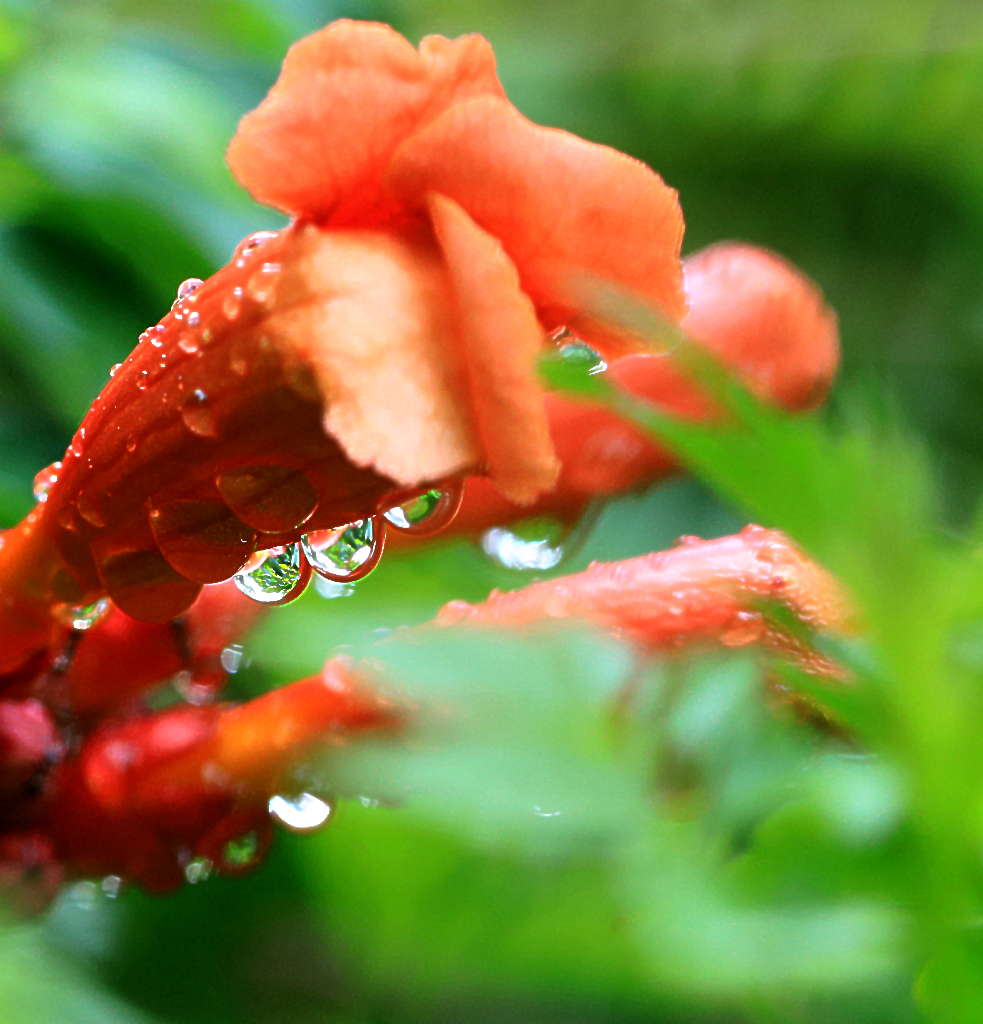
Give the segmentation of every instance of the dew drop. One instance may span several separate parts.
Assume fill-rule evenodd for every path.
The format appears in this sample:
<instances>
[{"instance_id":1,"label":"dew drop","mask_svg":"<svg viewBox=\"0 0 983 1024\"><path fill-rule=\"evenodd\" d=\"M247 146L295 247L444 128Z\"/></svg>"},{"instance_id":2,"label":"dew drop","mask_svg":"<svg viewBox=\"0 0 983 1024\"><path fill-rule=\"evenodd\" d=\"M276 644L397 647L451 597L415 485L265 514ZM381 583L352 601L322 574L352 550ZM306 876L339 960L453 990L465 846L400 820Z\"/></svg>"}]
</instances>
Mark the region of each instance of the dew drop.
<instances>
[{"instance_id":1,"label":"dew drop","mask_svg":"<svg viewBox=\"0 0 983 1024\"><path fill-rule=\"evenodd\" d=\"M259 861L261 853L259 838L256 832L251 830L226 842L222 849L220 859L220 865L223 869L235 872L244 871L255 865Z\"/></svg>"},{"instance_id":2,"label":"dew drop","mask_svg":"<svg viewBox=\"0 0 983 1024\"><path fill-rule=\"evenodd\" d=\"M296 795L274 795L268 802L268 809L271 816L284 827L299 833L312 832L323 826L331 817L333 810L332 805L307 791Z\"/></svg>"},{"instance_id":3,"label":"dew drop","mask_svg":"<svg viewBox=\"0 0 983 1024\"><path fill-rule=\"evenodd\" d=\"M182 405L180 410L182 418L187 428L193 433L202 437L215 437L219 431L215 414L209 403L208 396L204 390L198 388L191 393Z\"/></svg>"},{"instance_id":4,"label":"dew drop","mask_svg":"<svg viewBox=\"0 0 983 1024\"><path fill-rule=\"evenodd\" d=\"M113 378L122 366L121 361L112 365L109 370L109 377Z\"/></svg>"},{"instance_id":5,"label":"dew drop","mask_svg":"<svg viewBox=\"0 0 983 1024\"><path fill-rule=\"evenodd\" d=\"M37 473L34 478L32 488L35 501L41 503L46 502L51 489L57 481L63 465L61 461L56 461Z\"/></svg>"},{"instance_id":6,"label":"dew drop","mask_svg":"<svg viewBox=\"0 0 983 1024\"><path fill-rule=\"evenodd\" d=\"M441 489L431 489L403 504L392 508L384 513L386 521L399 531L421 537L435 534L450 525L460 509L463 497L463 486L457 481Z\"/></svg>"},{"instance_id":7,"label":"dew drop","mask_svg":"<svg viewBox=\"0 0 983 1024\"><path fill-rule=\"evenodd\" d=\"M137 390L144 391L148 387L149 377L149 373L146 369L139 371L135 384Z\"/></svg>"},{"instance_id":8,"label":"dew drop","mask_svg":"<svg viewBox=\"0 0 983 1024\"><path fill-rule=\"evenodd\" d=\"M196 292L204 283L201 278L192 277L182 281L177 290L177 299L180 300L184 299Z\"/></svg>"},{"instance_id":9,"label":"dew drop","mask_svg":"<svg viewBox=\"0 0 983 1024\"><path fill-rule=\"evenodd\" d=\"M608 370L607 363L597 351L582 341L576 341L569 343L560 344L559 353L562 359L574 366L583 369L588 375L594 375Z\"/></svg>"},{"instance_id":10,"label":"dew drop","mask_svg":"<svg viewBox=\"0 0 983 1024\"><path fill-rule=\"evenodd\" d=\"M241 286L235 286L225 296L222 303L222 311L224 316L229 320L233 320L237 318L241 310L243 298L243 290Z\"/></svg>"},{"instance_id":11,"label":"dew drop","mask_svg":"<svg viewBox=\"0 0 983 1024\"><path fill-rule=\"evenodd\" d=\"M207 857L200 856L191 859L184 867L184 875L187 882L192 885L207 881L211 876L213 869L213 862Z\"/></svg>"},{"instance_id":12,"label":"dew drop","mask_svg":"<svg viewBox=\"0 0 983 1024\"><path fill-rule=\"evenodd\" d=\"M100 529L106 526L106 518L100 500L95 497L92 492L83 492L76 500L76 508L80 516L90 525Z\"/></svg>"},{"instance_id":13,"label":"dew drop","mask_svg":"<svg viewBox=\"0 0 983 1024\"><path fill-rule=\"evenodd\" d=\"M167 562L182 576L200 583L219 583L238 573L254 550L256 533L230 513L225 504L218 500L164 500L150 509L149 521L156 542Z\"/></svg>"},{"instance_id":14,"label":"dew drop","mask_svg":"<svg viewBox=\"0 0 983 1024\"><path fill-rule=\"evenodd\" d=\"M760 613L742 610L737 612L721 633L720 640L723 645L730 647L746 646L760 639L765 629L765 622L763 617Z\"/></svg>"},{"instance_id":15,"label":"dew drop","mask_svg":"<svg viewBox=\"0 0 983 1024\"><path fill-rule=\"evenodd\" d=\"M76 631L86 631L99 622L109 610L109 602L106 597L84 606L61 606L57 612L58 619Z\"/></svg>"},{"instance_id":16,"label":"dew drop","mask_svg":"<svg viewBox=\"0 0 983 1024\"><path fill-rule=\"evenodd\" d=\"M297 543L257 553L233 579L238 589L249 598L266 605L280 605L288 603L302 594L310 578L311 567L303 557Z\"/></svg>"},{"instance_id":17,"label":"dew drop","mask_svg":"<svg viewBox=\"0 0 983 1024\"><path fill-rule=\"evenodd\" d=\"M240 519L256 529L270 533L282 533L294 530L310 518L318 506L317 492L301 471L286 466L260 465L227 470L216 478L216 485L224 500Z\"/></svg>"},{"instance_id":18,"label":"dew drop","mask_svg":"<svg viewBox=\"0 0 983 1024\"><path fill-rule=\"evenodd\" d=\"M481 537L480 544L482 551L495 562L507 569L519 571L543 571L552 569L559 565L565 556L566 552L562 543L558 541L542 537L534 539L525 538L507 528L495 527L484 532Z\"/></svg>"},{"instance_id":19,"label":"dew drop","mask_svg":"<svg viewBox=\"0 0 983 1024\"><path fill-rule=\"evenodd\" d=\"M352 583L362 579L370 573L379 562L383 553L385 541L385 524L381 517L375 516L329 530L318 531L302 536L300 544L313 570L326 579L338 583Z\"/></svg>"},{"instance_id":20,"label":"dew drop","mask_svg":"<svg viewBox=\"0 0 983 1024\"><path fill-rule=\"evenodd\" d=\"M250 299L262 305L272 300L280 269L280 264L275 262L265 262L252 275L246 284L246 293Z\"/></svg>"},{"instance_id":21,"label":"dew drop","mask_svg":"<svg viewBox=\"0 0 983 1024\"><path fill-rule=\"evenodd\" d=\"M249 234L238 243L233 253L233 259L237 261L244 261L254 253L257 249L278 236L279 232L271 230L261 230Z\"/></svg>"},{"instance_id":22,"label":"dew drop","mask_svg":"<svg viewBox=\"0 0 983 1024\"><path fill-rule=\"evenodd\" d=\"M163 622L176 618L190 606L200 591L200 585L178 574L165 560L158 550L119 551L106 557L99 564L99 571L107 592L114 604L131 617L144 621Z\"/></svg>"},{"instance_id":23,"label":"dew drop","mask_svg":"<svg viewBox=\"0 0 983 1024\"><path fill-rule=\"evenodd\" d=\"M189 332L185 332L178 340L178 347L183 351L189 354L196 354L199 350L199 342L195 335Z\"/></svg>"}]
</instances>

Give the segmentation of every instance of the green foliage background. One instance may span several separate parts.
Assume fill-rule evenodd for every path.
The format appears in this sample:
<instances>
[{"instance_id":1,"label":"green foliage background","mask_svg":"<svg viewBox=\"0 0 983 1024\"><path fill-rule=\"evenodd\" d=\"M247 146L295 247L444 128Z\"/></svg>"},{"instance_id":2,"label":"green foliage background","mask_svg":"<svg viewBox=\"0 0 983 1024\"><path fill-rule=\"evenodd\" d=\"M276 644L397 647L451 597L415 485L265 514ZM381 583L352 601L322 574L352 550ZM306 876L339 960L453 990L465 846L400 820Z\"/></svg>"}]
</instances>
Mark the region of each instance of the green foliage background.
<instances>
[{"instance_id":1,"label":"green foliage background","mask_svg":"<svg viewBox=\"0 0 983 1024\"><path fill-rule=\"evenodd\" d=\"M849 3L700 0L393 0L379 3L0 0L0 526L27 511L33 472L59 457L87 404L186 276L208 276L245 232L280 223L237 190L221 159L237 118L263 96L290 41L340 15L386 19L410 36L480 30L494 42L509 95L531 117L619 147L651 163L682 194L689 251L723 237L773 246L817 278L841 316L845 366L830 407L819 420L787 425L745 404L733 432L709 437L653 421L707 481L675 483L612 503L569 568L664 547L679 533L719 534L750 518L788 528L850 583L869 624L868 643L841 650L861 681L837 709L859 740L845 745L768 714L759 699L760 666L743 658L650 671L636 714L614 727L607 707L631 668L618 645L584 633L519 640L446 639L421 649L396 639L372 649L409 688L467 708L454 739L413 753L380 749L318 769L333 788L396 800L395 808L343 800L332 825L314 837L281 836L267 865L246 879L209 881L162 900L128 890L112 901L85 888L69 891L43 921L0 934L0 1019L7 1021L635 1021L883 1021L983 1019L979 717L983 612L979 571L983 356L983 8L970 0ZM246 648L252 662L232 682L242 696L311 673L334 647L378 642L377 630L425 620L445 601L523 582L458 542L409 558L393 556L349 598L326 601L314 594L275 614Z\"/></svg>"}]
</instances>

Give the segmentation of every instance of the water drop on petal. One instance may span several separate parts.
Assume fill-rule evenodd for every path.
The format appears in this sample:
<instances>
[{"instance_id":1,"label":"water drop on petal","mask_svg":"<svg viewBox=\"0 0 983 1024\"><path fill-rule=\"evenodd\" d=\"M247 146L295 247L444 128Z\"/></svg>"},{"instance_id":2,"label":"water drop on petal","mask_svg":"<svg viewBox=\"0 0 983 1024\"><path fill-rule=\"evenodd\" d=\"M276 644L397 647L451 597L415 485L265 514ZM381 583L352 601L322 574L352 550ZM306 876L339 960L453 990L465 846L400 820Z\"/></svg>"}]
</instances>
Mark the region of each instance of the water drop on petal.
<instances>
[{"instance_id":1,"label":"water drop on petal","mask_svg":"<svg viewBox=\"0 0 983 1024\"><path fill-rule=\"evenodd\" d=\"M282 825L293 831L301 833L314 831L324 825L329 819L333 811L332 805L307 791L293 796L279 795L273 796L268 803L268 809L271 816Z\"/></svg>"},{"instance_id":2,"label":"water drop on petal","mask_svg":"<svg viewBox=\"0 0 983 1024\"><path fill-rule=\"evenodd\" d=\"M262 305L268 303L272 300L281 267L279 263L271 262L265 262L251 275L246 286L246 293L250 299Z\"/></svg>"},{"instance_id":3,"label":"water drop on petal","mask_svg":"<svg viewBox=\"0 0 983 1024\"><path fill-rule=\"evenodd\" d=\"M286 466L261 465L242 467L226 471L216 478L216 485L224 500L240 519L256 529L270 533L284 533L294 530L312 516L318 505L317 493L307 478L301 471Z\"/></svg>"},{"instance_id":4,"label":"water drop on petal","mask_svg":"<svg viewBox=\"0 0 983 1024\"><path fill-rule=\"evenodd\" d=\"M191 295L201 287L204 282L199 278L192 277L182 281L177 290L177 300L184 299Z\"/></svg>"},{"instance_id":5,"label":"water drop on petal","mask_svg":"<svg viewBox=\"0 0 983 1024\"><path fill-rule=\"evenodd\" d=\"M180 410L183 421L189 430L196 435L204 437L215 437L219 431L215 414L209 403L208 397L205 391L199 388L191 393L182 405Z\"/></svg>"},{"instance_id":6,"label":"water drop on petal","mask_svg":"<svg viewBox=\"0 0 983 1024\"><path fill-rule=\"evenodd\" d=\"M233 577L236 586L245 595L258 602L269 605L280 605L288 603L301 595L309 582L311 571L310 565L303 557L297 543L277 548L255 554L242 570Z\"/></svg>"},{"instance_id":7,"label":"water drop on petal","mask_svg":"<svg viewBox=\"0 0 983 1024\"><path fill-rule=\"evenodd\" d=\"M209 879L213 870L213 862L208 858L199 856L188 861L184 868L184 873L186 881L190 884L198 884Z\"/></svg>"},{"instance_id":8,"label":"water drop on petal","mask_svg":"<svg viewBox=\"0 0 983 1024\"><path fill-rule=\"evenodd\" d=\"M240 313L243 299L243 290L241 286L236 286L229 291L224 298L222 304L222 311L225 317L230 320L236 319Z\"/></svg>"},{"instance_id":9,"label":"water drop on petal","mask_svg":"<svg viewBox=\"0 0 983 1024\"><path fill-rule=\"evenodd\" d=\"M261 230L249 234L238 243L233 253L233 260L244 261L249 257L259 248L278 236L279 232L271 230Z\"/></svg>"},{"instance_id":10,"label":"water drop on petal","mask_svg":"<svg viewBox=\"0 0 983 1024\"><path fill-rule=\"evenodd\" d=\"M607 363L598 352L582 341L576 341L572 343L565 343L560 346L559 353L563 360L581 368L591 376L607 370Z\"/></svg>"},{"instance_id":11,"label":"water drop on petal","mask_svg":"<svg viewBox=\"0 0 983 1024\"><path fill-rule=\"evenodd\" d=\"M460 509L463 497L463 486L458 482L454 482L441 489L431 489L412 499L390 509L384 513L386 520L398 531L422 537L433 535L450 525Z\"/></svg>"},{"instance_id":12,"label":"water drop on petal","mask_svg":"<svg viewBox=\"0 0 983 1024\"><path fill-rule=\"evenodd\" d=\"M742 610L737 612L721 633L720 640L723 645L730 647L746 646L759 640L764 633L766 624L763 616L757 612Z\"/></svg>"},{"instance_id":13,"label":"water drop on petal","mask_svg":"<svg viewBox=\"0 0 983 1024\"><path fill-rule=\"evenodd\" d=\"M376 567L383 553L385 540L385 524L382 517L375 516L334 529L313 532L300 538L302 549L312 567L320 576L337 583L352 583L364 578Z\"/></svg>"},{"instance_id":14,"label":"water drop on petal","mask_svg":"<svg viewBox=\"0 0 983 1024\"><path fill-rule=\"evenodd\" d=\"M242 568L254 550L256 533L230 513L225 504L219 501L168 499L154 505L149 512L149 521L156 543L169 564L182 576L200 583L218 583L230 578Z\"/></svg>"},{"instance_id":15,"label":"water drop on petal","mask_svg":"<svg viewBox=\"0 0 983 1024\"><path fill-rule=\"evenodd\" d=\"M76 500L76 508L80 516L92 526L101 529L107 524L101 499L97 498L92 492L83 492Z\"/></svg>"},{"instance_id":16,"label":"water drop on petal","mask_svg":"<svg viewBox=\"0 0 983 1024\"><path fill-rule=\"evenodd\" d=\"M57 461L38 472L34 478L32 488L35 501L42 503L46 501L51 488L57 482L62 465L62 461Z\"/></svg>"}]
</instances>

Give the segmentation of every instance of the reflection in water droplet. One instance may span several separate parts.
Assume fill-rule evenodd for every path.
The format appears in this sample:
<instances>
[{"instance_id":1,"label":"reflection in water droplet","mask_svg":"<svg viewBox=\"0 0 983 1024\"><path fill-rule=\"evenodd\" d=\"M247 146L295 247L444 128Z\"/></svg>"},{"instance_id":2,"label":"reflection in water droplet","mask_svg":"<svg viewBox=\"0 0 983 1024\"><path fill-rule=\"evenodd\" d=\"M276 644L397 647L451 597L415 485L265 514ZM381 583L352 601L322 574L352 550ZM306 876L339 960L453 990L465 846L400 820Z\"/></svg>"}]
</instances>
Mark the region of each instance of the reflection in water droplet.
<instances>
[{"instance_id":1,"label":"reflection in water droplet","mask_svg":"<svg viewBox=\"0 0 983 1024\"><path fill-rule=\"evenodd\" d=\"M382 556L385 540L385 524L381 517L375 516L333 529L313 532L301 538L301 545L309 563L320 576L337 583L352 583L362 579L374 569Z\"/></svg>"},{"instance_id":2,"label":"reflection in water droplet","mask_svg":"<svg viewBox=\"0 0 983 1024\"><path fill-rule=\"evenodd\" d=\"M453 482L440 489L431 489L418 496L391 509L384 513L386 520L397 530L417 536L428 536L436 533L450 525L460 509L463 496L463 486L458 482Z\"/></svg>"},{"instance_id":3,"label":"reflection in water droplet","mask_svg":"<svg viewBox=\"0 0 983 1024\"><path fill-rule=\"evenodd\" d=\"M242 568L254 549L256 532L235 518L222 501L177 500L169 499L154 505L149 512L149 521L155 540L168 563L181 575L200 583L218 583L230 578Z\"/></svg>"},{"instance_id":4,"label":"reflection in water droplet","mask_svg":"<svg viewBox=\"0 0 983 1024\"><path fill-rule=\"evenodd\" d=\"M301 471L284 466L262 465L241 467L224 472L216 478L216 486L228 505L240 519L259 530L270 533L280 533L292 531L312 516L318 505L317 493L307 478Z\"/></svg>"},{"instance_id":5,"label":"reflection in water droplet","mask_svg":"<svg viewBox=\"0 0 983 1024\"><path fill-rule=\"evenodd\" d=\"M191 432L203 437L216 437L218 430L217 421L214 411L210 406L208 396L204 390L198 388L191 393L181 407L181 416L186 426Z\"/></svg>"},{"instance_id":6,"label":"reflection in water droplet","mask_svg":"<svg viewBox=\"0 0 983 1024\"><path fill-rule=\"evenodd\" d=\"M308 792L304 792L294 796L276 795L268 801L268 809L271 816L282 825L296 832L307 832L316 830L328 821L333 811L332 805Z\"/></svg>"},{"instance_id":7,"label":"reflection in water droplet","mask_svg":"<svg viewBox=\"0 0 983 1024\"><path fill-rule=\"evenodd\" d=\"M57 482L62 465L62 461L57 461L38 472L34 478L32 488L35 501L42 503L46 501L51 488Z\"/></svg>"},{"instance_id":8,"label":"reflection in water droplet","mask_svg":"<svg viewBox=\"0 0 983 1024\"><path fill-rule=\"evenodd\" d=\"M184 873L186 881L190 884L198 884L207 880L211 876L213 868L212 861L208 858L199 856L188 861L184 868Z\"/></svg>"},{"instance_id":9,"label":"reflection in water droplet","mask_svg":"<svg viewBox=\"0 0 983 1024\"><path fill-rule=\"evenodd\" d=\"M256 864L260 856L260 846L258 837L255 831L249 831L242 835L229 840L222 849L221 856L221 866L225 869L232 871L242 871L251 867Z\"/></svg>"},{"instance_id":10,"label":"reflection in water droplet","mask_svg":"<svg viewBox=\"0 0 983 1024\"><path fill-rule=\"evenodd\" d=\"M280 605L288 603L302 594L310 578L311 567L303 557L297 544L292 544L285 547L277 547L264 552L258 552L246 565L242 571L233 577L236 586L243 594L260 603L271 605Z\"/></svg>"}]
</instances>

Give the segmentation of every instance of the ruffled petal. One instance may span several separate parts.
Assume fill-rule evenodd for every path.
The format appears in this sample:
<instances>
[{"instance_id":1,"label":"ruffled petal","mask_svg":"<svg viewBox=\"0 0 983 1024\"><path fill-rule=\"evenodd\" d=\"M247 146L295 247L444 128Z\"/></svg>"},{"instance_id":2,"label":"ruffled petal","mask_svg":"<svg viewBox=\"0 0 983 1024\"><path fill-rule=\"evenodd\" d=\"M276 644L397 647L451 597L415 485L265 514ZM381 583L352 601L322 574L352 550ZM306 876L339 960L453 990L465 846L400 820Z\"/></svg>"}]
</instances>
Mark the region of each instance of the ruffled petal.
<instances>
[{"instance_id":1,"label":"ruffled petal","mask_svg":"<svg viewBox=\"0 0 983 1024\"><path fill-rule=\"evenodd\" d=\"M550 437L543 397L535 363L544 335L530 300L521 290L516 269L497 240L481 229L454 200L433 194L428 203L437 238L444 254L458 315L458 325L473 410L488 471L500 490L517 503L529 502L555 482L559 466Z\"/></svg>"},{"instance_id":2,"label":"ruffled petal","mask_svg":"<svg viewBox=\"0 0 983 1024\"><path fill-rule=\"evenodd\" d=\"M420 203L432 191L452 198L487 232L499 239L518 269L524 290L530 295L545 326L566 326L581 336L611 347L613 339L585 317L579 300L585 278L594 278L617 284L660 308L667 316L677 320L684 312L680 260L683 221L676 193L649 167L626 155L559 130L534 125L504 100L488 97L456 104L406 141L395 154L385 181L397 197L407 204Z\"/></svg>"},{"instance_id":3,"label":"ruffled petal","mask_svg":"<svg viewBox=\"0 0 983 1024\"><path fill-rule=\"evenodd\" d=\"M418 51L399 34L386 25L340 20L290 47L279 78L264 101L242 120L228 151L228 162L236 178L259 201L292 214L341 225L380 223L396 212L379 190L380 178L396 146L411 133L456 100L482 95L501 95L492 49L484 38L474 35L455 40L429 36Z\"/></svg>"},{"instance_id":4,"label":"ruffled petal","mask_svg":"<svg viewBox=\"0 0 983 1024\"><path fill-rule=\"evenodd\" d=\"M314 371L324 409L324 427L356 465L370 467L401 484L412 485L460 472L480 462L480 449L472 424L467 385L455 354L457 342L453 303L441 263L431 244L406 240L387 232L326 232L311 225L297 229L282 256L284 269L276 309L263 328L276 347L293 352Z\"/></svg>"}]
</instances>

